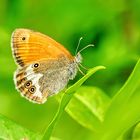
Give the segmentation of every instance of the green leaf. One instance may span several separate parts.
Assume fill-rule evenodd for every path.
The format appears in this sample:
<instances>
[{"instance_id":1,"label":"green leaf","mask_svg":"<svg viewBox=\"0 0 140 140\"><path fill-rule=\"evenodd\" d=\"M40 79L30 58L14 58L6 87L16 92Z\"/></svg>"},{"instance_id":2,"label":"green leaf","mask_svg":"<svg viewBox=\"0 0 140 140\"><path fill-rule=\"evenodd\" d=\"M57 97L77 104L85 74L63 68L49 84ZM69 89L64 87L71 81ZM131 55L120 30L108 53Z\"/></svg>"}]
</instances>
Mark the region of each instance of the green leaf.
<instances>
[{"instance_id":1,"label":"green leaf","mask_svg":"<svg viewBox=\"0 0 140 140\"><path fill-rule=\"evenodd\" d=\"M132 136L132 140L140 140L140 123L138 123L134 129L133 132Z\"/></svg>"},{"instance_id":2,"label":"green leaf","mask_svg":"<svg viewBox=\"0 0 140 140\"><path fill-rule=\"evenodd\" d=\"M1 115L0 116L0 139L3 140L19 140L23 139L36 140L40 140L41 136L41 135L35 133L19 125L5 117Z\"/></svg>"},{"instance_id":3,"label":"green leaf","mask_svg":"<svg viewBox=\"0 0 140 140\"><path fill-rule=\"evenodd\" d=\"M46 130L42 139L43 140L49 140L52 133L53 129L55 126L60 117L64 110L67 105L73 96L75 92L88 78L93 74L99 70L104 69L106 68L102 66L98 66L94 68L93 68L88 71L86 75L85 75L77 82L66 90L65 93L62 98L57 112L56 113L56 114Z\"/></svg>"},{"instance_id":4,"label":"green leaf","mask_svg":"<svg viewBox=\"0 0 140 140\"><path fill-rule=\"evenodd\" d=\"M19 125L16 123L12 121L4 116L0 114L0 140L40 140L42 136L41 135L41 134L36 133L23 127L24 126ZM60 140L60 139L55 137L51 137L51 140Z\"/></svg>"},{"instance_id":5,"label":"green leaf","mask_svg":"<svg viewBox=\"0 0 140 140\"><path fill-rule=\"evenodd\" d=\"M135 125L131 127L126 131L125 130L125 134L124 132L117 140L137 140L132 138L134 129L135 129L136 125Z\"/></svg>"},{"instance_id":6,"label":"green leaf","mask_svg":"<svg viewBox=\"0 0 140 140\"><path fill-rule=\"evenodd\" d=\"M80 124L85 127L93 131L96 131L101 124L101 123L103 120L104 115L104 111L105 111L107 106L108 106L110 99L102 90L96 87L82 86L81 86L74 95L70 102L66 108L66 112L74 119Z\"/></svg>"},{"instance_id":7,"label":"green leaf","mask_svg":"<svg viewBox=\"0 0 140 140\"><path fill-rule=\"evenodd\" d=\"M139 60L134 69L132 73L124 85L121 89L116 95L113 99L107 111L105 116L104 121L101 128L100 128L99 132L95 137L95 139L106 140L113 140L117 139L120 135L124 134L127 130L133 126L138 122L140 121L140 60Z\"/></svg>"}]
</instances>

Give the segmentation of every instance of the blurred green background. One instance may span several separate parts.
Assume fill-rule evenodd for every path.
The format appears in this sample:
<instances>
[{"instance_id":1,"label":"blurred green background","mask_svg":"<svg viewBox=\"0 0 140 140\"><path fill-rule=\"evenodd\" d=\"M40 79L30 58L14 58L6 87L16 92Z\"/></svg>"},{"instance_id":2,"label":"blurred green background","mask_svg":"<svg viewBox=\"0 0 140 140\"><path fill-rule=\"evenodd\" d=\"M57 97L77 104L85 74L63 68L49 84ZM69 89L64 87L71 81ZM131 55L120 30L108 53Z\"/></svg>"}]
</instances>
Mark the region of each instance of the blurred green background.
<instances>
[{"instance_id":1,"label":"blurred green background","mask_svg":"<svg viewBox=\"0 0 140 140\"><path fill-rule=\"evenodd\" d=\"M79 48L83 48L85 45L93 43L96 47L90 47L82 52L84 66L90 68L99 65L103 65L107 67L107 69L96 74L87 81L84 85L96 86L100 88L111 97L117 92L127 79L140 55L140 0L120 0L116 1L112 0L73 0L69 1L63 0L42 0L38 1L30 0L1 0L0 3L0 76L0 113L4 115L27 128L37 132L42 132L52 119L58 107L57 96L49 98L49 99L44 105L37 105L29 102L20 96L20 95L15 89L13 78L13 74L17 67L12 56L10 43L11 33L17 28L29 28L46 34L53 38L62 44L74 55L79 38L82 36L83 39ZM71 140L92 139L92 132L82 127L66 113L64 113L56 127L53 135L64 140ZM83 75L78 74L74 81L69 82L72 84Z\"/></svg>"}]
</instances>

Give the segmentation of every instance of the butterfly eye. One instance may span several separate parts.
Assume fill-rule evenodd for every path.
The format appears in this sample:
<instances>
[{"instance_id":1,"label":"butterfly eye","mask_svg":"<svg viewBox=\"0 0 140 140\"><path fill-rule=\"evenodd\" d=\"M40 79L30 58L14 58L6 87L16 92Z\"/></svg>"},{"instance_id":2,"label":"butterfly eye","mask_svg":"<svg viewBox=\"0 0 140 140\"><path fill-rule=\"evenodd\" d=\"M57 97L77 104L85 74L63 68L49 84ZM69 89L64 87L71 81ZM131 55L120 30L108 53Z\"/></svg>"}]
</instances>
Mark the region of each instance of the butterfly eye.
<instances>
[{"instance_id":1,"label":"butterfly eye","mask_svg":"<svg viewBox=\"0 0 140 140\"><path fill-rule=\"evenodd\" d=\"M34 87L36 86L32 86L29 90L30 93L34 93L36 88Z\"/></svg>"},{"instance_id":2,"label":"butterfly eye","mask_svg":"<svg viewBox=\"0 0 140 140\"><path fill-rule=\"evenodd\" d=\"M23 42L25 39L26 41L26 37L22 37Z\"/></svg>"},{"instance_id":3,"label":"butterfly eye","mask_svg":"<svg viewBox=\"0 0 140 140\"><path fill-rule=\"evenodd\" d=\"M35 67L33 68L36 68L40 65L37 63L36 62L33 66Z\"/></svg>"},{"instance_id":4,"label":"butterfly eye","mask_svg":"<svg viewBox=\"0 0 140 140\"><path fill-rule=\"evenodd\" d=\"M27 88L31 86L32 82L31 81L27 81L25 84L26 89Z\"/></svg>"}]
</instances>

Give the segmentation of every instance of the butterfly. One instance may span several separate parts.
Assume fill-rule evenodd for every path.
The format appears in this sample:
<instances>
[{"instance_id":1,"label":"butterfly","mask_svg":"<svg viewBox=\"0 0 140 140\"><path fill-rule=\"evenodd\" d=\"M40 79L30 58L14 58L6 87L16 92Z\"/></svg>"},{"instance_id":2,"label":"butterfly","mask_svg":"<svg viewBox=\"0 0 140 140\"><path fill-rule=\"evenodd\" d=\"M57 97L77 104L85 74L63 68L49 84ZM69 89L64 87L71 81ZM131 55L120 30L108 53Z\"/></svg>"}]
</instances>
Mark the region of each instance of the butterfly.
<instances>
[{"instance_id":1,"label":"butterfly","mask_svg":"<svg viewBox=\"0 0 140 140\"><path fill-rule=\"evenodd\" d=\"M73 80L77 73L78 69L78 65L81 63L82 59L80 53L78 53L74 56L72 56L68 50L62 45L57 42L48 36L41 33L37 32L27 29L16 29L12 34L11 40L12 52L15 60L18 65L18 69L16 71L14 75L14 80L16 88L21 94L24 97L30 101L40 104L45 103L48 97L58 93L65 88L69 81L69 80Z\"/></svg>"}]
</instances>

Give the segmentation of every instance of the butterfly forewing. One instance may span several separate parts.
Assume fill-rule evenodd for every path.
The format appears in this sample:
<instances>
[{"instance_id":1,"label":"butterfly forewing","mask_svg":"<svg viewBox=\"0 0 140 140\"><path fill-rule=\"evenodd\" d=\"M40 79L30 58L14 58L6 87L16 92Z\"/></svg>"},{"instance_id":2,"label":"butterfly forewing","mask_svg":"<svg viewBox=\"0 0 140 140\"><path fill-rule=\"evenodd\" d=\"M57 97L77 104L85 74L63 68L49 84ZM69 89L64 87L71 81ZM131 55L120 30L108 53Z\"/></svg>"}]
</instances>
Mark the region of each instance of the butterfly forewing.
<instances>
[{"instance_id":1,"label":"butterfly forewing","mask_svg":"<svg viewBox=\"0 0 140 140\"><path fill-rule=\"evenodd\" d=\"M41 59L49 59L51 58L56 59L61 56L65 56L69 58L70 59L74 59L74 58L62 45L58 43L54 40L47 36L38 32L35 32L31 30L25 29L17 29L13 32L12 37L12 42L13 54L15 58L17 63L21 66L32 63L32 62L37 61Z\"/></svg>"}]
</instances>

